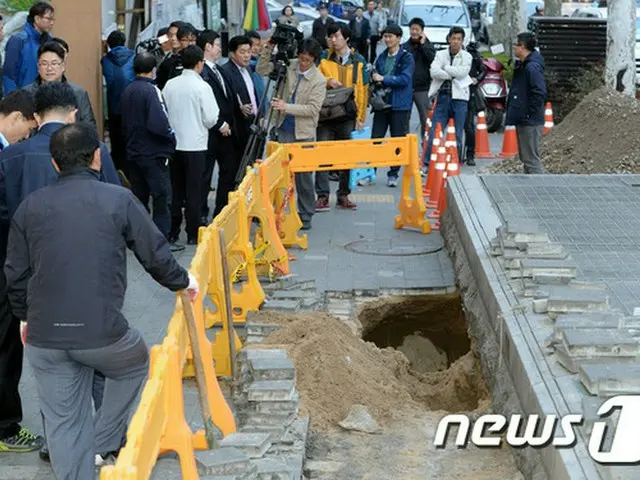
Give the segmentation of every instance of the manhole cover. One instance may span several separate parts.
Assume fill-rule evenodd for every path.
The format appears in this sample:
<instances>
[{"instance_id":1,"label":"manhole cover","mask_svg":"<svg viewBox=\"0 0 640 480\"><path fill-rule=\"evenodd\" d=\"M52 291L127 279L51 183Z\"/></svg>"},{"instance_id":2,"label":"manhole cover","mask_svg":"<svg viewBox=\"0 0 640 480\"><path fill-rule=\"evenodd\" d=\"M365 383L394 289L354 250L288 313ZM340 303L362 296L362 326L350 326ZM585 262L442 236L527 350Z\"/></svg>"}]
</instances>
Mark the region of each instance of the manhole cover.
<instances>
[{"instance_id":1,"label":"manhole cover","mask_svg":"<svg viewBox=\"0 0 640 480\"><path fill-rule=\"evenodd\" d=\"M417 243L410 243L405 240L397 239L389 239L359 240L347 243L343 248L354 253L371 255L386 256L413 256L430 254L438 252L444 248L442 240L436 237L422 237Z\"/></svg>"}]
</instances>

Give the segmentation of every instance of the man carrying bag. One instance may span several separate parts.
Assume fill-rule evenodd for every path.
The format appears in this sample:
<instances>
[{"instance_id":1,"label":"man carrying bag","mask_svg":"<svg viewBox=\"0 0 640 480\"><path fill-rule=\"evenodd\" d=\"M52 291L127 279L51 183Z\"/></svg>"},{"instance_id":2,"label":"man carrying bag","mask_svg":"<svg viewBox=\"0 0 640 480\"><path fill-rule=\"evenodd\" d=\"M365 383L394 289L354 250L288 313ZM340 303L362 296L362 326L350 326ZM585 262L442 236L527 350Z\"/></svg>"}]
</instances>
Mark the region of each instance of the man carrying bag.
<instances>
[{"instance_id":1,"label":"man carrying bag","mask_svg":"<svg viewBox=\"0 0 640 480\"><path fill-rule=\"evenodd\" d=\"M320 113L317 135L317 141L349 140L354 129L362 130L365 121L369 95L369 78L364 57L347 45L352 33L347 26L335 24L328 28L328 37L333 49L326 50L323 54L318 68L327 80L327 94ZM317 195L316 212L328 211L330 190L328 172L316 172L315 186ZM337 193L337 207L352 210L357 206L348 199L351 192L349 188L350 170L341 170L339 174L339 185Z\"/></svg>"}]
</instances>

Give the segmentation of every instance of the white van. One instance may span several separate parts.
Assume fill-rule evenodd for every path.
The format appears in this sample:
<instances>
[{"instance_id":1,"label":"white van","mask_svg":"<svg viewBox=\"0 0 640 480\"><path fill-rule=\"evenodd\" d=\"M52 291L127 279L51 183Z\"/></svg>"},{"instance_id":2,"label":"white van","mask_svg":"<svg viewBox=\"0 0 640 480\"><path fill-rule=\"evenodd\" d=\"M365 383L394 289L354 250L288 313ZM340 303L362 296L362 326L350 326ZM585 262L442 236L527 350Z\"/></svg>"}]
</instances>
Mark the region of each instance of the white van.
<instances>
[{"instance_id":1,"label":"white van","mask_svg":"<svg viewBox=\"0 0 640 480\"><path fill-rule=\"evenodd\" d=\"M421 18L425 24L425 29L428 37L436 49L441 49L448 46L446 38L451 26L461 26L465 32L464 46L474 40L471 27L470 16L466 4L459 0L399 0L391 15L392 19L401 26L403 33L403 43L409 39L409 22L415 17Z\"/></svg>"}]
</instances>

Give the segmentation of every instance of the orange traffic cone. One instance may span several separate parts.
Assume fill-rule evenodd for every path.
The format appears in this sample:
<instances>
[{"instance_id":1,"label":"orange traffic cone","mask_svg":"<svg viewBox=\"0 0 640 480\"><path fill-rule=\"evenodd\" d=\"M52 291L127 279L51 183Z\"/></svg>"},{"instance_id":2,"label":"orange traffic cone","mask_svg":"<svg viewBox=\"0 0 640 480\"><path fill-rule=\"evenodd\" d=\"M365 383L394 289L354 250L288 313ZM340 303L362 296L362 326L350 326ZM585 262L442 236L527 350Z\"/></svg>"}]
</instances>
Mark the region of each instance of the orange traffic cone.
<instances>
[{"instance_id":1,"label":"orange traffic cone","mask_svg":"<svg viewBox=\"0 0 640 480\"><path fill-rule=\"evenodd\" d=\"M432 126L432 117L434 112L435 106L435 101L434 103L430 110L429 110L425 124L424 138L423 139L422 154L420 162L420 168L422 169L424 166L424 160L426 156L427 152L426 152L428 144L430 133ZM428 152L429 156L433 152Z\"/></svg>"},{"instance_id":2,"label":"orange traffic cone","mask_svg":"<svg viewBox=\"0 0 640 480\"><path fill-rule=\"evenodd\" d=\"M425 182L423 190L423 194L426 198L430 197L432 186L432 181L435 175L435 165L437 158L438 150L442 141L442 128L439 123L436 127L430 160L429 166L429 170Z\"/></svg>"},{"instance_id":3,"label":"orange traffic cone","mask_svg":"<svg viewBox=\"0 0 640 480\"><path fill-rule=\"evenodd\" d=\"M506 158L514 156L518 153L516 130L516 126L506 126L505 129L502 150L500 154L500 158Z\"/></svg>"},{"instance_id":4,"label":"orange traffic cone","mask_svg":"<svg viewBox=\"0 0 640 480\"><path fill-rule=\"evenodd\" d=\"M446 166L450 159L450 154L446 153L446 149L441 145L438 152L438 157L435 163L435 174L433 177L433 184L429 201L427 203L427 208L437 208L439 202L442 189L442 181L446 174Z\"/></svg>"},{"instance_id":5,"label":"orange traffic cone","mask_svg":"<svg viewBox=\"0 0 640 480\"><path fill-rule=\"evenodd\" d=\"M446 165L446 170L443 175L443 185L441 189L440 195L436 209L431 213L426 216L429 218L434 218L439 219L442 214L446 208L446 186L447 178L458 176L460 175L460 169L459 162L451 155Z\"/></svg>"},{"instance_id":6,"label":"orange traffic cone","mask_svg":"<svg viewBox=\"0 0 640 480\"><path fill-rule=\"evenodd\" d=\"M479 158L493 158L496 156L491 153L489 142L488 131L487 129L486 118L484 111L480 111L478 114L478 119L477 126L475 134L475 156Z\"/></svg>"},{"instance_id":7,"label":"orange traffic cone","mask_svg":"<svg viewBox=\"0 0 640 480\"><path fill-rule=\"evenodd\" d=\"M550 102L547 102L545 106L545 121L544 125L543 134L545 134L549 132L554 126L554 124L552 106Z\"/></svg>"}]
</instances>

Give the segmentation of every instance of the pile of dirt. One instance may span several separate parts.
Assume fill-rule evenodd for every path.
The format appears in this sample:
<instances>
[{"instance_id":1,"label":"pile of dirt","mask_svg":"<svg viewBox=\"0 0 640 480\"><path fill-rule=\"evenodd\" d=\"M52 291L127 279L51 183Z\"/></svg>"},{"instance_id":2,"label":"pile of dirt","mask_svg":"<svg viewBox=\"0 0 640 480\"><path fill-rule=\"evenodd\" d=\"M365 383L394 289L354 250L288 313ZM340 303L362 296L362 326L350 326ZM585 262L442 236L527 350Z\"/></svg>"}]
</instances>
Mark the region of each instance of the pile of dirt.
<instances>
[{"instance_id":1,"label":"pile of dirt","mask_svg":"<svg viewBox=\"0 0 640 480\"><path fill-rule=\"evenodd\" d=\"M541 142L541 155L545 172L558 174L563 173L592 174L605 173L640 173L640 137L631 131L640 121L640 102L632 98L605 87L588 94L567 117L548 134L544 136ZM516 156L490 166L485 171L489 173L523 173L522 164Z\"/></svg>"},{"instance_id":2,"label":"pile of dirt","mask_svg":"<svg viewBox=\"0 0 640 480\"><path fill-rule=\"evenodd\" d=\"M391 348L379 349L372 343L366 342L354 335L350 328L335 318L322 314L299 316L297 321L284 324L282 328L268 336L262 344L287 348L296 368L297 388L300 393L302 410L309 414L313 427L322 430L334 430L353 404L363 404L375 419L383 426L403 411L415 409L445 410L451 412L470 411L487 408L489 395L481 375L478 361L471 352L459 359L446 371L422 374L411 371L409 362L404 354Z\"/></svg>"}]
</instances>

